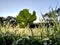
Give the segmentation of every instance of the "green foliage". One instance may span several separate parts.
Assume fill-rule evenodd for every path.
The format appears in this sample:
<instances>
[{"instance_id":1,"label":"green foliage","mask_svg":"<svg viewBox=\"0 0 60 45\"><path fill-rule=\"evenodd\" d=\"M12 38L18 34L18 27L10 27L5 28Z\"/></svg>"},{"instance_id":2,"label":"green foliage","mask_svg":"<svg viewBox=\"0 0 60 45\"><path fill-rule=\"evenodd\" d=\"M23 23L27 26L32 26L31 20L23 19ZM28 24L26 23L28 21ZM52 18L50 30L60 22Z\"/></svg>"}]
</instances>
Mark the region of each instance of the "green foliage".
<instances>
[{"instance_id":1,"label":"green foliage","mask_svg":"<svg viewBox=\"0 0 60 45\"><path fill-rule=\"evenodd\" d=\"M0 36L0 45L12 45L13 41L14 41L14 38L12 36L8 36L6 35L4 36Z\"/></svg>"},{"instance_id":2,"label":"green foliage","mask_svg":"<svg viewBox=\"0 0 60 45\"><path fill-rule=\"evenodd\" d=\"M41 45L41 41L40 43L39 40L31 38L30 39L24 38L20 39L17 43L17 45Z\"/></svg>"},{"instance_id":3,"label":"green foliage","mask_svg":"<svg viewBox=\"0 0 60 45\"><path fill-rule=\"evenodd\" d=\"M37 12L33 11L33 14L29 13L29 10L27 9L23 9L23 10L19 12L18 16L16 18L17 23L19 23L20 27L25 27L29 24L32 24L34 20L35 22L36 18L36 13Z\"/></svg>"}]
</instances>

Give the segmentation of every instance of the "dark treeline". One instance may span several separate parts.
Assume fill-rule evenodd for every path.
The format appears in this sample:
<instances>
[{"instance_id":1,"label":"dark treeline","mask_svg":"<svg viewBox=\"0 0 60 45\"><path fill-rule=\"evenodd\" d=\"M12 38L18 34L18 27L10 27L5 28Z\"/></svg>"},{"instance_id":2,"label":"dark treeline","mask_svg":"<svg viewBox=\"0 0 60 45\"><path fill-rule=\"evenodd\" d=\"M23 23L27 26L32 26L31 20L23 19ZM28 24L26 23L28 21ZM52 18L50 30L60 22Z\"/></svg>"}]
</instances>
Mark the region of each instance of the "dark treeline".
<instances>
[{"instance_id":1,"label":"dark treeline","mask_svg":"<svg viewBox=\"0 0 60 45\"><path fill-rule=\"evenodd\" d=\"M0 24L3 26L7 24L8 23L12 24L12 26L15 25L13 26L17 25L16 18L11 16L6 17L8 18L2 17L0 17Z\"/></svg>"}]
</instances>

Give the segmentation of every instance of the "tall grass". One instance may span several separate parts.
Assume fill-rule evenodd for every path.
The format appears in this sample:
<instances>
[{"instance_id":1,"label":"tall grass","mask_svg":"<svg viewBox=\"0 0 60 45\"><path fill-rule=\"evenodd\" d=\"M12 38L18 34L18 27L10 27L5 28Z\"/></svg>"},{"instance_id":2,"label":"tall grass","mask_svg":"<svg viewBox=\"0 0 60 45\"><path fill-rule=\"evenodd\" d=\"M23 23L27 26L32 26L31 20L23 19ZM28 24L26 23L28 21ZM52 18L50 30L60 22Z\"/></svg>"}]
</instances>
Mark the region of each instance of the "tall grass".
<instances>
[{"instance_id":1,"label":"tall grass","mask_svg":"<svg viewBox=\"0 0 60 45\"><path fill-rule=\"evenodd\" d=\"M9 45L14 45L18 43L20 39L20 41L23 40L22 43L24 42L25 45L25 43L24 40L27 40L27 42L30 41L32 44L31 45L33 44L33 45L36 45L33 43L31 41L35 41L36 40L36 41L39 41L39 43L41 43L41 45L44 44L42 42L47 41L47 40L52 41L50 42L52 45L60 45L60 41L59 40L60 40L60 24L59 25L57 24L57 26L53 26L52 28L51 26L47 29L47 27L44 26L42 28L39 27L39 28L36 28L36 27L35 28L32 28L32 31L33 31L33 37L32 37L31 31L29 27L25 27L25 28L19 28L19 26L17 26L13 28L13 27L9 26L9 24L7 24L5 27L0 26L0 43L1 45L8 45L9 44ZM38 45L38 44L35 44ZM48 44L45 44L48 45ZM3 42L1 43L1 42ZM32 39L32 40L31 39ZM31 40L31 41L30 41ZM36 42L35 43L36 43ZM10 43L10 44L9 43Z\"/></svg>"},{"instance_id":2,"label":"tall grass","mask_svg":"<svg viewBox=\"0 0 60 45\"><path fill-rule=\"evenodd\" d=\"M60 23L56 22L58 21L54 19L57 18L55 16L55 12L53 12L53 9L52 11L53 13L51 14L53 18L54 24L54 26L49 25L49 27L45 26L40 27L36 28L37 27L33 28L26 27L24 28L20 28L18 24L16 27L10 27L12 26L8 23L7 25L3 26L0 25L0 45L60 45ZM32 34L33 32L33 36ZM31 30L32 30L32 31L31 32Z\"/></svg>"}]
</instances>

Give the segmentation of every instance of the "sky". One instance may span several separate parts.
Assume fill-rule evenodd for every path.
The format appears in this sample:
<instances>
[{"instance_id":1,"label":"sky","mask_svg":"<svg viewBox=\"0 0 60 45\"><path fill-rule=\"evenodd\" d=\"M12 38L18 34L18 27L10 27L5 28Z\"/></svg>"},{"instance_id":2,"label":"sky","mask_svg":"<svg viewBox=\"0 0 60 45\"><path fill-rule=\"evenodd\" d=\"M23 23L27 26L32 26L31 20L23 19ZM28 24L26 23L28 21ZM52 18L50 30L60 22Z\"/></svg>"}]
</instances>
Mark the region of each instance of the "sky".
<instances>
[{"instance_id":1,"label":"sky","mask_svg":"<svg viewBox=\"0 0 60 45\"><path fill-rule=\"evenodd\" d=\"M57 8L60 8L60 0L0 0L0 17L3 16L3 17L12 16L16 17L21 10L26 9L30 9L28 10L32 13L34 11L36 11L37 21L38 23L40 17L40 20L42 18L41 13L45 14L45 13L49 12L50 8L51 8L55 9L57 5Z\"/></svg>"}]
</instances>

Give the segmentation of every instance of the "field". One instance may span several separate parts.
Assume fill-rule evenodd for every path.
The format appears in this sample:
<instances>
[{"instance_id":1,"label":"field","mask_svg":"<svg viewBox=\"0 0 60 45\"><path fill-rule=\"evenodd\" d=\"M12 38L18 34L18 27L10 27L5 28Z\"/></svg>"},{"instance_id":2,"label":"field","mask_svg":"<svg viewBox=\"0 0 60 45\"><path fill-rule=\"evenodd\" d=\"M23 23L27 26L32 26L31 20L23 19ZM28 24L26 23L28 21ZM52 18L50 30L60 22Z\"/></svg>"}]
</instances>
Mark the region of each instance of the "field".
<instances>
[{"instance_id":1,"label":"field","mask_svg":"<svg viewBox=\"0 0 60 45\"><path fill-rule=\"evenodd\" d=\"M36 12L35 11L33 11L33 14L30 14L29 11L27 9L23 9L24 10L19 13L19 15L16 18L13 18L13 17L12 18L10 16L9 17L5 19L6 25L3 20L4 20L4 18L2 18L0 19L1 21L0 20L1 24L0 24L0 45L60 45L60 22L58 22L57 16L55 11L53 11L53 8L51 12L49 12L48 14L45 14L45 16L48 15L48 18L52 19L48 21L47 19L45 20L45 19L42 13L42 17L43 17L44 23L42 23L42 21L41 21L41 24L38 24L39 26L38 27L35 26L34 28L29 27L31 23L33 25L33 21L36 20ZM14 21L11 21L11 19L14 19ZM18 24L16 26L13 25ZM51 23L53 23L53 25ZM10 20L10 23L9 20ZM44 23L46 23L44 24ZM59 11L59 10L58 10ZM60 14L60 13L59 13ZM59 15L58 16L59 16ZM7 19L7 20L6 20ZM51 21L52 20L52 21ZM46 25L45 25L46 24Z\"/></svg>"},{"instance_id":2,"label":"field","mask_svg":"<svg viewBox=\"0 0 60 45\"><path fill-rule=\"evenodd\" d=\"M58 24L54 26L51 26L51 25L47 28L48 27L44 26L36 28L37 27L33 28L26 27L24 28L20 28L18 24L16 27L11 27L11 25L9 25L9 23L4 27L0 25L0 45L60 45L60 23L58 26Z\"/></svg>"}]
</instances>

